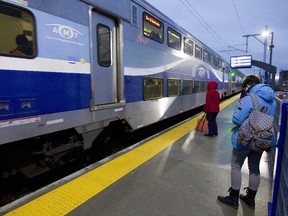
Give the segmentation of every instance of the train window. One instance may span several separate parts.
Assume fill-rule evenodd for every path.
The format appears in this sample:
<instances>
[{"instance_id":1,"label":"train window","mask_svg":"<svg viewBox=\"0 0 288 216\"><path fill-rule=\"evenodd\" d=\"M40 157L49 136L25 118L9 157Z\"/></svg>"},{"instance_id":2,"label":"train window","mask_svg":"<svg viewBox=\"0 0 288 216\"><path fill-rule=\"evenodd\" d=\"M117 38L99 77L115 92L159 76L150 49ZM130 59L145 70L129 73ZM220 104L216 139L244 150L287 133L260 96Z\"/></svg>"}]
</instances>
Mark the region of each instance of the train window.
<instances>
[{"instance_id":1,"label":"train window","mask_svg":"<svg viewBox=\"0 0 288 216\"><path fill-rule=\"evenodd\" d=\"M184 53L185 53L192 56L193 54L193 41L192 41L189 39L185 37L184 38Z\"/></svg>"},{"instance_id":2,"label":"train window","mask_svg":"<svg viewBox=\"0 0 288 216\"><path fill-rule=\"evenodd\" d=\"M235 85L235 87L242 87L242 83L240 82L236 82Z\"/></svg>"},{"instance_id":3,"label":"train window","mask_svg":"<svg viewBox=\"0 0 288 216\"><path fill-rule=\"evenodd\" d=\"M109 27L99 24L97 27L97 56L98 64L102 67L110 67L111 65L111 35Z\"/></svg>"},{"instance_id":4,"label":"train window","mask_svg":"<svg viewBox=\"0 0 288 216\"><path fill-rule=\"evenodd\" d=\"M184 95L191 94L192 94L192 80L183 80L183 93Z\"/></svg>"},{"instance_id":5,"label":"train window","mask_svg":"<svg viewBox=\"0 0 288 216\"><path fill-rule=\"evenodd\" d=\"M210 62L209 60L210 65L214 66L214 59L215 57L212 53L210 56Z\"/></svg>"},{"instance_id":6,"label":"train window","mask_svg":"<svg viewBox=\"0 0 288 216\"><path fill-rule=\"evenodd\" d=\"M177 50L181 50L181 34L174 30L168 27L168 46Z\"/></svg>"},{"instance_id":7,"label":"train window","mask_svg":"<svg viewBox=\"0 0 288 216\"><path fill-rule=\"evenodd\" d=\"M202 48L198 45L196 43L195 48L195 57L201 59L202 59Z\"/></svg>"},{"instance_id":8,"label":"train window","mask_svg":"<svg viewBox=\"0 0 288 216\"><path fill-rule=\"evenodd\" d=\"M201 82L199 81L194 81L194 93L202 92L201 91Z\"/></svg>"},{"instance_id":9,"label":"train window","mask_svg":"<svg viewBox=\"0 0 288 216\"><path fill-rule=\"evenodd\" d=\"M163 79L159 78L154 78L148 77L144 79L144 100L149 100L162 98L163 96Z\"/></svg>"},{"instance_id":10,"label":"train window","mask_svg":"<svg viewBox=\"0 0 288 216\"><path fill-rule=\"evenodd\" d=\"M181 81L179 80L173 79L169 79L167 80L168 84L168 96L175 96L180 95L181 83Z\"/></svg>"},{"instance_id":11,"label":"train window","mask_svg":"<svg viewBox=\"0 0 288 216\"><path fill-rule=\"evenodd\" d=\"M210 55L208 51L204 50L203 53L203 61L209 63L209 57Z\"/></svg>"},{"instance_id":12,"label":"train window","mask_svg":"<svg viewBox=\"0 0 288 216\"><path fill-rule=\"evenodd\" d=\"M34 17L29 11L16 7L18 8L12 6L0 3L0 53L1 55L5 55L21 57L31 57L35 56L36 47L35 36L35 22Z\"/></svg>"},{"instance_id":13,"label":"train window","mask_svg":"<svg viewBox=\"0 0 288 216\"><path fill-rule=\"evenodd\" d=\"M154 17L144 12L143 15L143 35L147 37L160 43L163 43L164 39L164 27L163 23Z\"/></svg>"},{"instance_id":14,"label":"train window","mask_svg":"<svg viewBox=\"0 0 288 216\"><path fill-rule=\"evenodd\" d=\"M202 81L202 92L206 92L207 91L207 87L208 83L207 81Z\"/></svg>"},{"instance_id":15,"label":"train window","mask_svg":"<svg viewBox=\"0 0 288 216\"><path fill-rule=\"evenodd\" d=\"M213 64L216 68L219 64L219 59L216 57L214 57L214 61Z\"/></svg>"},{"instance_id":16,"label":"train window","mask_svg":"<svg viewBox=\"0 0 288 216\"><path fill-rule=\"evenodd\" d=\"M222 64L222 60L219 60L218 63L218 68L221 69Z\"/></svg>"}]
</instances>

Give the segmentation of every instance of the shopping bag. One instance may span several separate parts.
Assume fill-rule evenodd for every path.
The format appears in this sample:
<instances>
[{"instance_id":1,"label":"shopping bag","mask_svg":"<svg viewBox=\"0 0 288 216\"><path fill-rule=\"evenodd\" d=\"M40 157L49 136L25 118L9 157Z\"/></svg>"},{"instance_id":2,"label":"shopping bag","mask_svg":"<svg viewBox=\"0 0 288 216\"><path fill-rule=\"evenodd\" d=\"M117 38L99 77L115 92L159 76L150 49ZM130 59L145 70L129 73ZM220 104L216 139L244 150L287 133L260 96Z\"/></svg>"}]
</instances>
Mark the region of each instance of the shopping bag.
<instances>
[{"instance_id":1,"label":"shopping bag","mask_svg":"<svg viewBox=\"0 0 288 216\"><path fill-rule=\"evenodd\" d=\"M206 132L204 133L208 132L208 120L206 120L206 114L204 114L201 118L197 120L196 131L202 132Z\"/></svg>"}]
</instances>

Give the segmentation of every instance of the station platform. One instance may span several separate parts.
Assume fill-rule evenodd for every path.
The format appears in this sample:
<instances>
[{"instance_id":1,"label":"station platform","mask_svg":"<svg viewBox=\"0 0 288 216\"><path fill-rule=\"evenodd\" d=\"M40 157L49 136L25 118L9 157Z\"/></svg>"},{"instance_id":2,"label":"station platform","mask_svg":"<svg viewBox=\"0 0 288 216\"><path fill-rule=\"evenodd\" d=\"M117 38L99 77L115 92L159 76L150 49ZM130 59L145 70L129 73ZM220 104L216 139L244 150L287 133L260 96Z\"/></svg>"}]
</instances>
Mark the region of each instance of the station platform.
<instances>
[{"instance_id":1,"label":"station platform","mask_svg":"<svg viewBox=\"0 0 288 216\"><path fill-rule=\"evenodd\" d=\"M246 204L240 201L238 211L217 201L217 195L228 195L228 190L230 186L230 161L232 149L230 128L234 127L231 121L234 108L238 102L239 95L221 103L221 111L217 117L219 136L206 137L201 133L194 131L199 115L192 118L118 153L48 186L17 201L12 206L8 205L0 209L0 213L6 216L17 215L26 216L41 215L96 216L157 216L161 215L170 216L202 216L206 215L225 216L239 216L248 215L263 216L267 215L267 203L271 200L272 180L269 174L269 166L266 153L263 154L261 162L261 181L258 193L256 197L256 206L255 210L250 209ZM248 186L248 170L246 162L242 170L242 185L240 193L245 193L243 188Z\"/></svg>"}]
</instances>

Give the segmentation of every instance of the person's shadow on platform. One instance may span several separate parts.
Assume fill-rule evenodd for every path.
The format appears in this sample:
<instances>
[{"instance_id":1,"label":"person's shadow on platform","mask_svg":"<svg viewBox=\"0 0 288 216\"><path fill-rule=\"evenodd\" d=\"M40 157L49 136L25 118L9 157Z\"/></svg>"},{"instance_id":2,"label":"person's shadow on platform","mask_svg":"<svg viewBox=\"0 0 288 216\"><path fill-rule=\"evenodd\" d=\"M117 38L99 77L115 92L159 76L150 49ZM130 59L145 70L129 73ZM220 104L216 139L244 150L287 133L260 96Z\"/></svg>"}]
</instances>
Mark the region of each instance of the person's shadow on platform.
<instances>
[{"instance_id":1,"label":"person's shadow on platform","mask_svg":"<svg viewBox=\"0 0 288 216\"><path fill-rule=\"evenodd\" d=\"M217 199L217 204L221 207L223 214L223 216L237 216L238 214L238 209L234 209L222 203L218 200ZM248 207L244 205L243 206L240 200L239 203L239 208L242 207L243 212L243 216L254 216L255 214L255 210L251 209Z\"/></svg>"}]
</instances>

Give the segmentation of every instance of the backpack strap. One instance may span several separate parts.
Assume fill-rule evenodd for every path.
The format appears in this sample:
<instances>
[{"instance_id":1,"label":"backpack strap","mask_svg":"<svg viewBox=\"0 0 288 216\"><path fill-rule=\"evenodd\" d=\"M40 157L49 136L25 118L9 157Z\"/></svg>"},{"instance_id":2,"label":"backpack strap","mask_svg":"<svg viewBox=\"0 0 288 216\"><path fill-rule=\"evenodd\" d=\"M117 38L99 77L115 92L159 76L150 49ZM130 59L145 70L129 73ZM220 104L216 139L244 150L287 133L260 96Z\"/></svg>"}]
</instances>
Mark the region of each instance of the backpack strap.
<instances>
[{"instance_id":1,"label":"backpack strap","mask_svg":"<svg viewBox=\"0 0 288 216\"><path fill-rule=\"evenodd\" d=\"M247 94L251 97L253 104L254 108L252 109L255 109L256 111L256 109L259 110L260 110L257 97L254 93L251 93Z\"/></svg>"}]
</instances>

